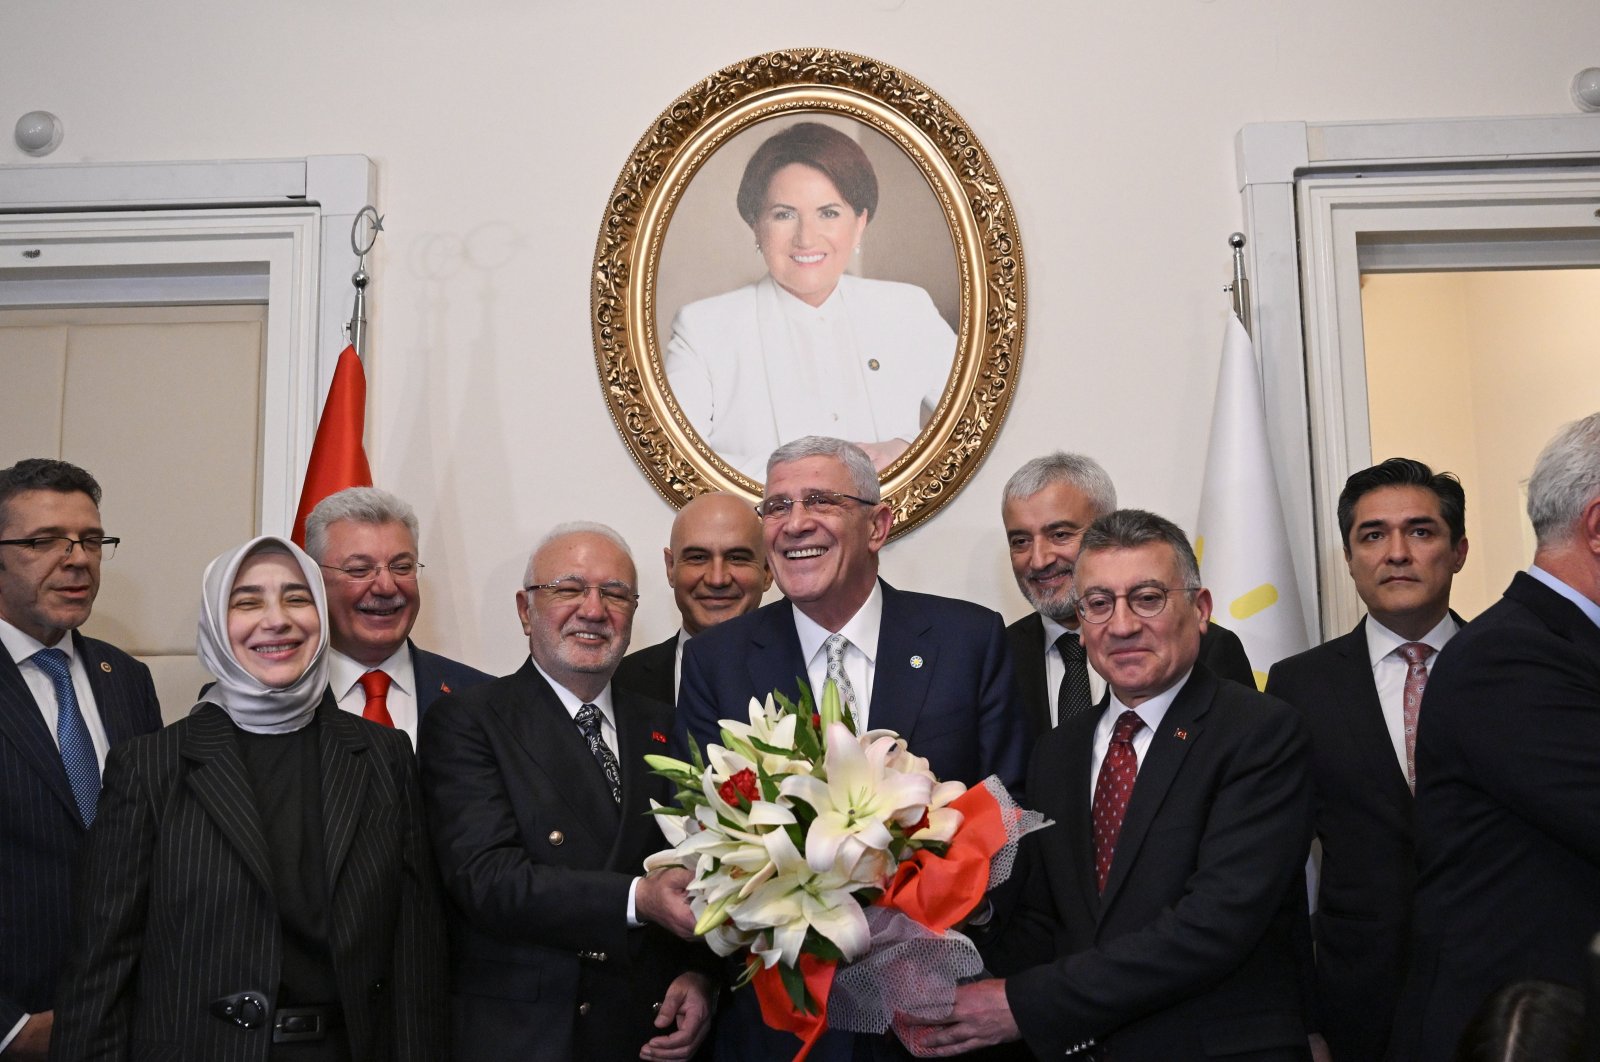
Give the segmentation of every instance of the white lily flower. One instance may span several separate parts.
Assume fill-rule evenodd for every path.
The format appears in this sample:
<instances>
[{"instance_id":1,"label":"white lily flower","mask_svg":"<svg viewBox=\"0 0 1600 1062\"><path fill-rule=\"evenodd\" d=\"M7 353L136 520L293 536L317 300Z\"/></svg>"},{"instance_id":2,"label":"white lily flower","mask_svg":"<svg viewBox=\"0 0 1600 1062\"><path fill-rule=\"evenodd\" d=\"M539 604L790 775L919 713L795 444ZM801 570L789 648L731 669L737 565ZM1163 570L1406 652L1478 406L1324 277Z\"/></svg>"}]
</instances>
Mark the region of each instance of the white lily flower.
<instances>
[{"instance_id":1,"label":"white lily flower","mask_svg":"<svg viewBox=\"0 0 1600 1062\"><path fill-rule=\"evenodd\" d=\"M806 835L806 859L813 872L826 873L837 866L856 867L868 849L887 850L894 839L886 823L892 819L907 827L919 821L934 789L932 777L887 769L885 761L894 750L895 739L881 736L864 748L843 724L835 723L826 728L825 781L811 776L789 776L780 785L782 795L805 801L817 814Z\"/></svg>"}]
</instances>

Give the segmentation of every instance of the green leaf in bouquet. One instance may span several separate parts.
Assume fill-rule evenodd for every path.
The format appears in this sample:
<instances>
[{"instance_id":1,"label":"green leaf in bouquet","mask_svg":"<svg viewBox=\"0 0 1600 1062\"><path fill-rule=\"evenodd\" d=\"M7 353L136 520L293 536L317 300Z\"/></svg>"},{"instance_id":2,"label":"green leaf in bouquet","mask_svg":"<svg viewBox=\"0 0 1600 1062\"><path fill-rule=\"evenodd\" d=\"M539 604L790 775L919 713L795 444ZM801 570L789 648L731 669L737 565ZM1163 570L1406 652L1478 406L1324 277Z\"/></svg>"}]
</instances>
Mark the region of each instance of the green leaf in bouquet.
<instances>
[{"instance_id":1,"label":"green leaf in bouquet","mask_svg":"<svg viewBox=\"0 0 1600 1062\"><path fill-rule=\"evenodd\" d=\"M808 929L802 947L802 952L813 955L825 961L841 962L844 958L843 953L834 942L814 929Z\"/></svg>"},{"instance_id":2,"label":"green leaf in bouquet","mask_svg":"<svg viewBox=\"0 0 1600 1062\"><path fill-rule=\"evenodd\" d=\"M777 967L780 973L780 978L795 1010L808 1015L815 1015L821 1012L819 1007L807 991L803 975L798 969L779 963Z\"/></svg>"}]
</instances>

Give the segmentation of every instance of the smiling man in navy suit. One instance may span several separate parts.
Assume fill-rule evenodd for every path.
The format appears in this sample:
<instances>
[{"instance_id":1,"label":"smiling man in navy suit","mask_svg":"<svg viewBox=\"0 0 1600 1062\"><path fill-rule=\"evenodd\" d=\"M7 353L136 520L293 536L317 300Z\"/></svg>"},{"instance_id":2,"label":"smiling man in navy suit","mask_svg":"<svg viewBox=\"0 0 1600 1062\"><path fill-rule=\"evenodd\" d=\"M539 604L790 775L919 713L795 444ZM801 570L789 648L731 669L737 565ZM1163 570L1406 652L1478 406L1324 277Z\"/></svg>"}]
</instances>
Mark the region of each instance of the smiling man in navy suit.
<instances>
[{"instance_id":1,"label":"smiling man in navy suit","mask_svg":"<svg viewBox=\"0 0 1600 1062\"><path fill-rule=\"evenodd\" d=\"M76 632L89 617L100 585L101 564L114 552L118 540L106 537L99 514L100 487L89 473L64 461L29 458L0 473L0 746L0 1058L44 1059L51 1033L57 977L65 952L70 916L71 876L75 856L94 815L105 758L110 747L161 727L160 712L149 669L116 648Z\"/></svg>"},{"instance_id":2,"label":"smiling man in navy suit","mask_svg":"<svg viewBox=\"0 0 1600 1062\"><path fill-rule=\"evenodd\" d=\"M489 681L491 676L459 662L420 649L408 639L422 605L417 518L411 506L390 492L370 487L352 487L324 498L306 519L306 549L324 571L331 631L329 685L342 709L404 731L416 747L420 718L437 697Z\"/></svg>"},{"instance_id":3,"label":"smiling man in navy suit","mask_svg":"<svg viewBox=\"0 0 1600 1062\"><path fill-rule=\"evenodd\" d=\"M688 734L702 745L718 740L719 718L747 719L749 701L779 690L794 696L802 680L817 692L830 674L835 675L861 729L895 729L939 777L976 784L991 773L1016 790L1023 770L1023 721L1013 702L1010 664L1000 615L972 603L897 590L878 579L878 559L892 523L871 459L858 447L834 438L806 437L780 447L769 459L763 500L759 507L770 566L786 598L698 635L686 647L676 723L680 741ZM793 1036L762 1028L750 992L742 991L716 1034L719 1059L791 1057L799 1044ZM851 1057L851 1038L829 1033L810 1057L820 1060ZM892 1049L886 1041L864 1041L854 1047L856 1056Z\"/></svg>"}]
</instances>

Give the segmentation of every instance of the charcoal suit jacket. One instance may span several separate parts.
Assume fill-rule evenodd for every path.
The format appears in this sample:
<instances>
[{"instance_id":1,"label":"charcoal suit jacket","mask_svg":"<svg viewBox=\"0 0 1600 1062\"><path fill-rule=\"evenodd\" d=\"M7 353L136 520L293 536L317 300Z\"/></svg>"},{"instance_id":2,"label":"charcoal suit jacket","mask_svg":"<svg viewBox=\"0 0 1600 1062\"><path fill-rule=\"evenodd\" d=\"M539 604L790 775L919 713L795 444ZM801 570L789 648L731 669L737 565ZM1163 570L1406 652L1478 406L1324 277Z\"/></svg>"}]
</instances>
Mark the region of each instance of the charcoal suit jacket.
<instances>
[{"instance_id":1,"label":"charcoal suit jacket","mask_svg":"<svg viewBox=\"0 0 1600 1062\"><path fill-rule=\"evenodd\" d=\"M1040 1058L1080 1057L1101 1049L1120 1062L1187 1062L1246 1054L1256 1062L1309 1058L1293 936L1304 907L1303 863L1312 825L1308 738L1298 714L1283 702L1218 678L1198 663L1159 725L1136 778L1103 895L1096 889L1091 828L1092 735L1100 713L1086 713L1062 724L1039 741L1030 764L1027 802L1056 823L1024 839L1023 905L988 952L992 970L1006 976L1006 999L1028 1046Z\"/></svg>"},{"instance_id":2,"label":"charcoal suit jacket","mask_svg":"<svg viewBox=\"0 0 1600 1062\"><path fill-rule=\"evenodd\" d=\"M24 1015L53 1009L56 985L66 950L71 917L72 869L86 833L57 747L17 664L0 648L0 1038ZM74 632L74 652L82 658L110 747L161 728L160 709L148 668L117 648Z\"/></svg>"},{"instance_id":3,"label":"charcoal suit jacket","mask_svg":"<svg viewBox=\"0 0 1600 1062\"><path fill-rule=\"evenodd\" d=\"M272 1015L251 1029L213 1014L214 1001L252 991L275 1005L283 953L282 930L273 898L274 871L262 819L285 810L259 808L233 723L220 707L208 704L165 729L114 749L108 761L102 798L78 883L72 947L63 977L51 1052L53 1062L155 1058L175 1062L264 1062L272 1050ZM328 945L353 1058L359 1062L428 1062L446 1057L444 915L425 831L414 757L404 734L341 711L327 693L316 711L327 903Z\"/></svg>"},{"instance_id":4,"label":"charcoal suit jacket","mask_svg":"<svg viewBox=\"0 0 1600 1062\"><path fill-rule=\"evenodd\" d=\"M662 642L641 649L627 655L619 665L613 679L615 686L626 689L659 703L670 705L676 704L675 677L678 641L682 633L677 632Z\"/></svg>"}]
</instances>

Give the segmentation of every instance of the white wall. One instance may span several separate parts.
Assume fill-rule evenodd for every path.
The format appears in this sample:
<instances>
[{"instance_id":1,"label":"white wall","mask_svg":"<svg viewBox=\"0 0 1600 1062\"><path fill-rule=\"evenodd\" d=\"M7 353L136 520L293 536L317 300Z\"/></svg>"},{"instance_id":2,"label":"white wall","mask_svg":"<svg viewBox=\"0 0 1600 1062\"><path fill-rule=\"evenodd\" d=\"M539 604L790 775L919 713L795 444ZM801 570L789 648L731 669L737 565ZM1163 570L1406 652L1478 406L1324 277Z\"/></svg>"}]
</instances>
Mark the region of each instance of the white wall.
<instances>
[{"instance_id":1,"label":"white wall","mask_svg":"<svg viewBox=\"0 0 1600 1062\"><path fill-rule=\"evenodd\" d=\"M653 0L439 4L405 0L240 5L178 0L152 5L60 0L6 5L0 19L0 128L33 107L56 111L67 135L51 162L283 157L359 151L378 161L387 226L373 268L370 450L378 482L415 500L423 517L430 600L418 637L493 670L510 670L524 651L511 606L526 547L545 524L581 515L618 525L648 563L639 639L661 637L671 627L670 601L652 575L672 514L634 467L605 414L594 369L588 321L589 267L604 202L630 146L674 96L714 68L771 48L819 43L881 58L928 82L963 114L990 150L1015 202L1028 268L1029 320L1020 394L993 454L959 499L888 551L884 572L899 585L965 596L1020 615L1000 541L996 495L1018 463L1056 445L1095 452L1117 478L1123 498L1193 523L1226 300L1227 234L1241 225L1231 138L1248 121L1568 113L1571 74L1599 60L1600 4L1562 0L1512 9L1490 0L1305 4L1244 0L1069 5L1018 0L812 0L806 4ZM0 163L32 164L6 139Z\"/></svg>"}]
</instances>

